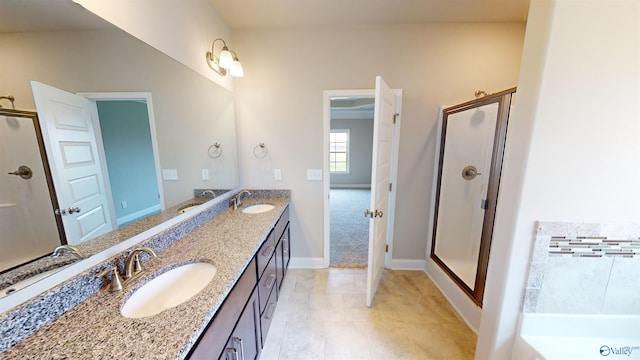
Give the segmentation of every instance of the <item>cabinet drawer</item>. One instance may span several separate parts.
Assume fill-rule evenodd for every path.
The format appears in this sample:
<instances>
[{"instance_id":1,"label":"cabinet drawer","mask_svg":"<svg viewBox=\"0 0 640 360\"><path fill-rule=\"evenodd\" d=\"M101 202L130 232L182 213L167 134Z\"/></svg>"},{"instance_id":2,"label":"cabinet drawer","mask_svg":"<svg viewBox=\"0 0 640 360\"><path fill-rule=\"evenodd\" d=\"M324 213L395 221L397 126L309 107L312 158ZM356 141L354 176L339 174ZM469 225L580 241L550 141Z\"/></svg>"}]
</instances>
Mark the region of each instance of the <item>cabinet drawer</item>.
<instances>
[{"instance_id":1,"label":"cabinet drawer","mask_svg":"<svg viewBox=\"0 0 640 360\"><path fill-rule=\"evenodd\" d=\"M276 308L277 301L276 296L276 291L274 288L268 298L266 307L261 317L261 326L262 342L263 346L266 340L268 333Z\"/></svg>"},{"instance_id":2,"label":"cabinet drawer","mask_svg":"<svg viewBox=\"0 0 640 360\"><path fill-rule=\"evenodd\" d=\"M279 241L285 229L289 222L289 206L287 205L280 218L276 224L275 229L276 243Z\"/></svg>"},{"instance_id":3,"label":"cabinet drawer","mask_svg":"<svg viewBox=\"0 0 640 360\"><path fill-rule=\"evenodd\" d=\"M258 272L258 278L261 278L264 271L272 256L275 251L276 243L273 229L268 236L266 240L260 248L256 256Z\"/></svg>"},{"instance_id":4,"label":"cabinet drawer","mask_svg":"<svg viewBox=\"0 0 640 360\"><path fill-rule=\"evenodd\" d=\"M269 297L272 291L276 287L277 279L276 257L272 256L262 276L259 280L258 287L259 291L260 305L260 314L263 314Z\"/></svg>"}]
</instances>

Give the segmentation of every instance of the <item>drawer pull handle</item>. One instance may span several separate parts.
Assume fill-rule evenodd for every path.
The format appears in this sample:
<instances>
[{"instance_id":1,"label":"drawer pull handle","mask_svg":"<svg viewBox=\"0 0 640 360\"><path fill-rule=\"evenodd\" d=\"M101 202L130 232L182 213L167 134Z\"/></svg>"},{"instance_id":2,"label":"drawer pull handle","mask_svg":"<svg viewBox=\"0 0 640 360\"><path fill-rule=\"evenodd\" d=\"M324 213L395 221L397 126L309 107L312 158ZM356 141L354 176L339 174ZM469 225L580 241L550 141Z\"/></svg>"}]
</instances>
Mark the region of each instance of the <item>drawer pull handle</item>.
<instances>
[{"instance_id":1,"label":"drawer pull handle","mask_svg":"<svg viewBox=\"0 0 640 360\"><path fill-rule=\"evenodd\" d=\"M271 273L268 277L269 278L267 282L266 280L263 285L264 285L265 288L270 289L272 288L276 280L275 274Z\"/></svg>"},{"instance_id":2,"label":"drawer pull handle","mask_svg":"<svg viewBox=\"0 0 640 360\"><path fill-rule=\"evenodd\" d=\"M242 339L238 337L233 337L233 341L234 343L238 343L240 346L240 360L245 360L244 352L244 348Z\"/></svg>"},{"instance_id":3,"label":"drawer pull handle","mask_svg":"<svg viewBox=\"0 0 640 360\"><path fill-rule=\"evenodd\" d=\"M227 356L227 360L239 360L238 357L237 350L234 348L227 348L226 350ZM230 359L229 356L232 356Z\"/></svg>"},{"instance_id":4,"label":"drawer pull handle","mask_svg":"<svg viewBox=\"0 0 640 360\"><path fill-rule=\"evenodd\" d=\"M275 311L275 308L276 304L272 302L271 304L270 302L266 311L265 319L270 320L272 319ZM269 308L270 306L270 310Z\"/></svg>"},{"instance_id":5,"label":"drawer pull handle","mask_svg":"<svg viewBox=\"0 0 640 360\"><path fill-rule=\"evenodd\" d=\"M273 252L274 247L272 246L268 246L261 254L261 256L267 257L271 257L271 256Z\"/></svg>"}]
</instances>

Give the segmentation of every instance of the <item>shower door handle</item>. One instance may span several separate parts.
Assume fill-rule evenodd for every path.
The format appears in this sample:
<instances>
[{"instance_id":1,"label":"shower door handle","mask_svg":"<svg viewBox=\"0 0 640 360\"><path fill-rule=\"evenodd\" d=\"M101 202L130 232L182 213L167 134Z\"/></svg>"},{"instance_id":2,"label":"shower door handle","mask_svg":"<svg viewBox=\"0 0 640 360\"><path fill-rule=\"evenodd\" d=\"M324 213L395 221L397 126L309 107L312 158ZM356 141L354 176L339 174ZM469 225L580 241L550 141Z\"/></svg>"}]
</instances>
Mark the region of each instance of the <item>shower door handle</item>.
<instances>
[{"instance_id":1,"label":"shower door handle","mask_svg":"<svg viewBox=\"0 0 640 360\"><path fill-rule=\"evenodd\" d=\"M468 180L472 180L477 176L482 174L478 172L476 167L472 165L471 165L464 167L462 171L462 175L463 179Z\"/></svg>"}]
</instances>

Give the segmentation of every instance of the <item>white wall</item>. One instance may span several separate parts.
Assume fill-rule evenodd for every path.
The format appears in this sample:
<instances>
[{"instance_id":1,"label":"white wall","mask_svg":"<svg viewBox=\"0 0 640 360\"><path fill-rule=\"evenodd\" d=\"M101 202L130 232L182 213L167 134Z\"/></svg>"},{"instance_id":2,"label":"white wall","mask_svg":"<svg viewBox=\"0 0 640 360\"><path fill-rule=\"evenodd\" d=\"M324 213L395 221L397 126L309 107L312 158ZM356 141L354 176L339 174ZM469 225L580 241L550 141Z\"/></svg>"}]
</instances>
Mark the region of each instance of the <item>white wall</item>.
<instances>
[{"instance_id":1,"label":"white wall","mask_svg":"<svg viewBox=\"0 0 640 360\"><path fill-rule=\"evenodd\" d=\"M245 186L261 188L287 188L292 190L292 253L294 257L323 258L323 183L306 181L306 169L321 169L323 159L322 114L323 90L352 89L373 89L376 75L382 75L391 87L404 89L399 169L397 208L393 259L425 259L433 164L435 160L435 125L440 105L450 105L472 99L475 90L482 89L493 92L510 88L516 84L523 38L524 23L500 24L442 24L399 26L356 27L307 30L240 30L234 32L233 41L243 56L245 77L236 81L236 100L242 173ZM270 149L268 160L253 157L252 149L263 140ZM279 182L273 180L273 168L282 168L283 181Z\"/></svg>"},{"instance_id":2,"label":"white wall","mask_svg":"<svg viewBox=\"0 0 640 360\"><path fill-rule=\"evenodd\" d=\"M510 127L495 228L476 359L510 359L513 339L521 306L527 268L534 237L535 220L587 222L631 222L640 218L640 166L640 31L640 3L636 1L608 1L532 0L528 23L516 103Z\"/></svg>"},{"instance_id":3,"label":"white wall","mask_svg":"<svg viewBox=\"0 0 640 360\"><path fill-rule=\"evenodd\" d=\"M87 9L185 65L229 90L233 90L233 80L230 76L222 77L209 68L205 59L206 52L210 51L212 43L216 38L223 38L231 50L235 49L234 44L230 42L231 32L210 1L204 0L174 1L140 0L135 1L127 0L73 0ZM238 55L242 61L243 54L239 51ZM218 42L216 52L220 50Z\"/></svg>"}]
</instances>

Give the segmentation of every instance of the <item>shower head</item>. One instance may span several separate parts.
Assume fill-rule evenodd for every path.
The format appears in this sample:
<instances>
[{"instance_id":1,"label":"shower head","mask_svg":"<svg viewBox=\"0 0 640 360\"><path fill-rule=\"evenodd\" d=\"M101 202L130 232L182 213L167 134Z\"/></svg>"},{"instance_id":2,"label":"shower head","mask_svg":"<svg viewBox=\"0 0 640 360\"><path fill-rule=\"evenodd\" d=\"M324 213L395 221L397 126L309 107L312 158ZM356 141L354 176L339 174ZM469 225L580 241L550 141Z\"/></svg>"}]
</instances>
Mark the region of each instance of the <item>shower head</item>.
<instances>
[{"instance_id":1,"label":"shower head","mask_svg":"<svg viewBox=\"0 0 640 360\"><path fill-rule=\"evenodd\" d=\"M6 95L8 96L0 96L0 100L5 99L10 101L13 109L15 109L15 103L14 105L15 99L15 97L11 95ZM1 104L0 107L2 107Z\"/></svg>"}]
</instances>

